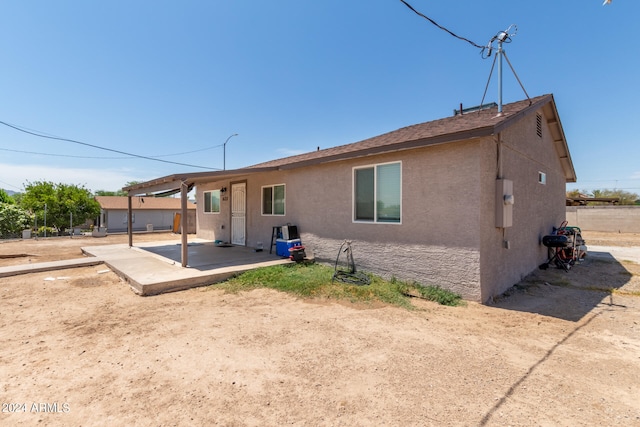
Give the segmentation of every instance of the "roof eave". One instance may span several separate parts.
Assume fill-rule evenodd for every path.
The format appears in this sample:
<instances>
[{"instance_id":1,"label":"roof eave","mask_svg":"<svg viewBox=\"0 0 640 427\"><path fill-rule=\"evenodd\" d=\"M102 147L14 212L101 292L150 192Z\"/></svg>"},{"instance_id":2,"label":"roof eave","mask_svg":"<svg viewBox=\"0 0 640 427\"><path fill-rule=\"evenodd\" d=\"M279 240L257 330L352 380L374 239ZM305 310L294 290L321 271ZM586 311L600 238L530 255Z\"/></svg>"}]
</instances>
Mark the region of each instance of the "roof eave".
<instances>
[{"instance_id":1,"label":"roof eave","mask_svg":"<svg viewBox=\"0 0 640 427\"><path fill-rule=\"evenodd\" d=\"M552 132L554 145L564 173L566 182L571 183L576 182L577 178L570 154L566 139L559 116L553 95L549 94L544 96L532 103L527 107L497 123L494 129L497 134L512 125L517 120L535 111L542 109L545 114L546 121Z\"/></svg>"},{"instance_id":2,"label":"roof eave","mask_svg":"<svg viewBox=\"0 0 640 427\"><path fill-rule=\"evenodd\" d=\"M559 116L555 102L551 94L551 102L545 105L546 109L545 114L547 123L552 132L554 145L563 169L567 183L573 183L577 182L577 177L568 146L564 131Z\"/></svg>"},{"instance_id":3,"label":"roof eave","mask_svg":"<svg viewBox=\"0 0 640 427\"><path fill-rule=\"evenodd\" d=\"M182 184L189 186L201 182L205 182L214 179L220 180L239 176L276 170L276 167L264 167L262 168L246 168L231 170L175 174L140 183L125 187L121 190L127 192L128 196L134 196L174 191L179 190Z\"/></svg>"}]
</instances>

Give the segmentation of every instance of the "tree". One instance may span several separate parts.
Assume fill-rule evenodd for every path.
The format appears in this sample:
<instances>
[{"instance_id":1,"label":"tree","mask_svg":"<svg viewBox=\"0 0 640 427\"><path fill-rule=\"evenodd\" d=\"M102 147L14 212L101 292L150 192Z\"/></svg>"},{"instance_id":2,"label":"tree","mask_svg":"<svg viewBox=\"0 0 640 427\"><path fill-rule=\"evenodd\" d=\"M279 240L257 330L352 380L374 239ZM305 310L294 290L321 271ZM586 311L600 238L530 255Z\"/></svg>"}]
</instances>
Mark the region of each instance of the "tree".
<instances>
[{"instance_id":1,"label":"tree","mask_svg":"<svg viewBox=\"0 0 640 427\"><path fill-rule=\"evenodd\" d=\"M15 204L9 203L0 203L0 238L6 238L19 236L22 230L29 228L32 218L27 212Z\"/></svg>"},{"instance_id":2,"label":"tree","mask_svg":"<svg viewBox=\"0 0 640 427\"><path fill-rule=\"evenodd\" d=\"M0 203L14 204L14 199L10 196L8 194L5 190L1 189L0 190Z\"/></svg>"},{"instance_id":3,"label":"tree","mask_svg":"<svg viewBox=\"0 0 640 427\"><path fill-rule=\"evenodd\" d=\"M17 205L20 206L23 195L23 193L17 192L10 196Z\"/></svg>"},{"instance_id":4,"label":"tree","mask_svg":"<svg viewBox=\"0 0 640 427\"><path fill-rule=\"evenodd\" d=\"M619 200L618 205L633 205L639 196L637 194L628 192L627 191L614 189L613 190L607 189L600 190L593 190L593 196L599 198L618 198Z\"/></svg>"},{"instance_id":5,"label":"tree","mask_svg":"<svg viewBox=\"0 0 640 427\"><path fill-rule=\"evenodd\" d=\"M97 196L127 196L127 193L121 190L113 191L102 190L98 190L93 193Z\"/></svg>"},{"instance_id":6,"label":"tree","mask_svg":"<svg viewBox=\"0 0 640 427\"><path fill-rule=\"evenodd\" d=\"M44 225L45 205L47 225L62 229L70 225L74 226L82 224L88 219L96 218L100 212L100 206L91 194L89 190L82 186L69 185L60 183L56 184L44 181L36 181L25 186L25 191L21 201L21 207L35 213L38 223Z\"/></svg>"},{"instance_id":7,"label":"tree","mask_svg":"<svg viewBox=\"0 0 640 427\"><path fill-rule=\"evenodd\" d=\"M566 193L566 197L571 198L579 198L581 194L584 194L581 191L576 189L577 190L567 191Z\"/></svg>"},{"instance_id":8,"label":"tree","mask_svg":"<svg viewBox=\"0 0 640 427\"><path fill-rule=\"evenodd\" d=\"M596 189L591 191L587 190L575 190L566 192L567 197L578 198L582 194L594 198L601 198L608 199L615 198L619 199L618 204L621 205L631 205L638 204L637 202L639 197L638 194L616 189L611 190L609 189ZM598 205L607 204L606 202L588 202L588 205Z\"/></svg>"},{"instance_id":9,"label":"tree","mask_svg":"<svg viewBox=\"0 0 640 427\"><path fill-rule=\"evenodd\" d=\"M120 189L116 191L101 190L97 190L95 193L96 196L126 196L129 194L128 193ZM139 183L142 181L129 181L123 186L126 187L131 186Z\"/></svg>"}]
</instances>

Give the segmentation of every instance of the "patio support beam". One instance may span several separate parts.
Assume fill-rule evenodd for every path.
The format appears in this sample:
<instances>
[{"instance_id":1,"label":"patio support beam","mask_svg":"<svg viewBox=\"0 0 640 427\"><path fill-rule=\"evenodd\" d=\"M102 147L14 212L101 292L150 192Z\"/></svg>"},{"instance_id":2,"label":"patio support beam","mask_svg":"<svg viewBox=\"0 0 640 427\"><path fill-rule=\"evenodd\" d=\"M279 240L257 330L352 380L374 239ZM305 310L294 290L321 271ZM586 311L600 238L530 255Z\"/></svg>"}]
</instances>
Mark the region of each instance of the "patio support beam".
<instances>
[{"instance_id":1,"label":"patio support beam","mask_svg":"<svg viewBox=\"0 0 640 427\"><path fill-rule=\"evenodd\" d=\"M188 263L188 241L187 237L188 229L187 204L188 184L182 180L180 189L181 197L181 253L182 267L187 267Z\"/></svg>"},{"instance_id":2,"label":"patio support beam","mask_svg":"<svg viewBox=\"0 0 640 427\"><path fill-rule=\"evenodd\" d=\"M132 228L132 223L133 225L132 216L132 196L128 194L128 213L127 217L128 231L128 239L129 247L133 247Z\"/></svg>"}]
</instances>

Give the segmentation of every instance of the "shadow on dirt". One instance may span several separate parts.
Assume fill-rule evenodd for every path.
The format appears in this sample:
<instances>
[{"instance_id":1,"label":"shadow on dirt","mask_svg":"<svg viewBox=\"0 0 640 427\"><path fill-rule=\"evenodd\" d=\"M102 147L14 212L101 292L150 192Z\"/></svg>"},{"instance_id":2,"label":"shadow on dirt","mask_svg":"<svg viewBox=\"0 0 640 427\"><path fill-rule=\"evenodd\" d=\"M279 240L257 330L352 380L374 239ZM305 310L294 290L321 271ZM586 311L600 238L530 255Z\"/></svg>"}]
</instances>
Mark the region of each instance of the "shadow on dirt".
<instances>
[{"instance_id":1,"label":"shadow on dirt","mask_svg":"<svg viewBox=\"0 0 640 427\"><path fill-rule=\"evenodd\" d=\"M535 313L576 322L600 305L616 306L617 295L640 295L640 265L633 262L619 262L609 252L589 253L585 260L574 266L567 272L560 268L551 267L546 270L535 270L522 281L494 300L493 306L504 309Z\"/></svg>"}]
</instances>

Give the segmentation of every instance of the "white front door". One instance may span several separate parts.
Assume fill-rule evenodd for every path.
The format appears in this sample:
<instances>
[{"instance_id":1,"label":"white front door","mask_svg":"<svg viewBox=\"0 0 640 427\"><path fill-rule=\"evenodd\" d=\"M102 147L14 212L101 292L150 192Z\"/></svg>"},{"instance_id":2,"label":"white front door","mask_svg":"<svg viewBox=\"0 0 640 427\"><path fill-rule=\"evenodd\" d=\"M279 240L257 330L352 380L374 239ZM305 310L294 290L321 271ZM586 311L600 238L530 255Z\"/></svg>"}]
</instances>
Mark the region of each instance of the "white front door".
<instances>
[{"instance_id":1,"label":"white front door","mask_svg":"<svg viewBox=\"0 0 640 427\"><path fill-rule=\"evenodd\" d=\"M236 184L232 184L231 191L231 205L232 209L231 214L231 243L237 245L246 245L246 240L245 236L246 232L246 183L238 183Z\"/></svg>"}]
</instances>

